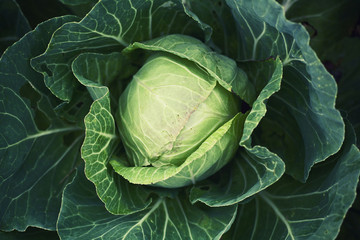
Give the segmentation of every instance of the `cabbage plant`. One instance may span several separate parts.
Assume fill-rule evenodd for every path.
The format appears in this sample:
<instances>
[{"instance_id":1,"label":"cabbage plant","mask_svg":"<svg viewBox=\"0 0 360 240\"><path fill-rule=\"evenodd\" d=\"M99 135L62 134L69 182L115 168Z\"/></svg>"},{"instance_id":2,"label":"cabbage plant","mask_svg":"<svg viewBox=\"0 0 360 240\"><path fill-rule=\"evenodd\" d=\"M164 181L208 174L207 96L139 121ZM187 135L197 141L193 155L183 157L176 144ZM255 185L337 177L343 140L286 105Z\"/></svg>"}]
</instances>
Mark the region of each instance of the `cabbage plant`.
<instances>
[{"instance_id":1,"label":"cabbage plant","mask_svg":"<svg viewBox=\"0 0 360 240\"><path fill-rule=\"evenodd\" d=\"M360 154L355 138L359 134L358 101L356 97L357 55L360 51L360 40L343 28L355 29L358 3L347 1L339 5L337 1L326 1L331 7L312 10L308 1L240 0L131 0L60 0L54 5L45 5L53 15L40 19L24 3L6 0L1 3L0 14L7 16L6 37L1 46L5 46L0 63L0 239L221 239L333 239L359 233L346 231L346 226L353 226L350 220L344 220L347 213L352 214L360 172ZM330 29L324 22L344 17L343 12L347 13L347 18Z\"/></svg>"}]
</instances>

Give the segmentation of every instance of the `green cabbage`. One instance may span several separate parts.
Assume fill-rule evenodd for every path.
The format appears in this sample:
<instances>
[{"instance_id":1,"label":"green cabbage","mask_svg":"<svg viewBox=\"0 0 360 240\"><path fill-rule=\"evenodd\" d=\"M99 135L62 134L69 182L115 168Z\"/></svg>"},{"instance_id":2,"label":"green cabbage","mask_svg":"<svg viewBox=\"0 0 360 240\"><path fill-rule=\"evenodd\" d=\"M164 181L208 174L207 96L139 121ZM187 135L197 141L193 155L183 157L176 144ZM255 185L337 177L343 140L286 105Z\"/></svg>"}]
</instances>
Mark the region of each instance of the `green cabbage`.
<instances>
[{"instance_id":1,"label":"green cabbage","mask_svg":"<svg viewBox=\"0 0 360 240\"><path fill-rule=\"evenodd\" d=\"M0 239L175 239L197 239L202 240L225 239L313 239L358 238L357 227L350 222L358 217L356 204L351 208L356 196L360 171L360 154L357 143L359 136L359 63L360 41L357 33L359 1L251 0L74 0L44 1L34 5L28 1L2 0L0 4L0 49L3 53L0 59Z\"/></svg>"},{"instance_id":2,"label":"green cabbage","mask_svg":"<svg viewBox=\"0 0 360 240\"><path fill-rule=\"evenodd\" d=\"M119 100L119 112L118 123L119 131L130 161L136 166L146 166L150 164L154 166L169 165L180 165L193 152L215 131L238 113L238 105L239 99L219 85L205 70L188 60L168 54L160 54L152 55L134 76Z\"/></svg>"}]
</instances>

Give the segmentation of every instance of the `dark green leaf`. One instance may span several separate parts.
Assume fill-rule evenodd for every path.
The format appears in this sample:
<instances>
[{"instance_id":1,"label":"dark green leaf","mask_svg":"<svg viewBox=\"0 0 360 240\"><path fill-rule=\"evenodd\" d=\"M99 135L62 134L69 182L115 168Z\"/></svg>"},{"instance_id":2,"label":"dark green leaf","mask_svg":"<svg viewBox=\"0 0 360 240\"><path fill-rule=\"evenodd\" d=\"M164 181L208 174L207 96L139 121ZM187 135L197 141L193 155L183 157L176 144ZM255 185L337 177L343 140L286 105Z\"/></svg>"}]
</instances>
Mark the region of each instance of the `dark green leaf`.
<instances>
[{"instance_id":1,"label":"dark green leaf","mask_svg":"<svg viewBox=\"0 0 360 240\"><path fill-rule=\"evenodd\" d=\"M56 96L65 101L69 101L73 94L74 86L76 82L71 71L71 64L75 57L84 52L93 52L108 53L120 50L135 41L142 41L166 34L175 33L183 33L198 36L201 31L195 22L184 13L181 4L176 1L169 1L153 0L149 1L137 0L129 2L123 1L104 0L99 2L85 18L79 23L72 23L66 24L55 33L45 53L32 61L33 67L44 75L46 84Z\"/></svg>"},{"instance_id":2,"label":"dark green leaf","mask_svg":"<svg viewBox=\"0 0 360 240\"><path fill-rule=\"evenodd\" d=\"M244 200L258 193L278 180L284 172L284 163L274 154L270 152L265 148L259 148L258 146L256 154L249 153L243 150L233 159L231 163L216 175L213 180L206 180L200 183L191 189L190 198L193 203L199 201L213 207L226 206L234 204Z\"/></svg>"},{"instance_id":3,"label":"dark green leaf","mask_svg":"<svg viewBox=\"0 0 360 240\"><path fill-rule=\"evenodd\" d=\"M286 175L275 184L268 189L257 195L251 202L239 205L239 209L237 219L231 232L233 239L335 239L339 231L342 222L347 211L353 203L360 173L360 152L353 143L355 139L350 130L344 144L340 152L326 161L314 166L306 183L300 183Z\"/></svg>"},{"instance_id":4,"label":"dark green leaf","mask_svg":"<svg viewBox=\"0 0 360 240\"><path fill-rule=\"evenodd\" d=\"M114 80L117 75L121 73L125 65L123 56L118 53L104 55L92 53L79 55L73 63L72 67L74 74L81 84L85 85L94 100L91 106L90 111L85 118L86 136L81 151L82 158L85 160L85 169L86 175L95 185L100 199L104 202L106 207L111 213L118 214L129 214L143 209L149 205L151 201L148 197L149 193L143 189L141 185L133 185L124 180L111 169L108 162L117 148L121 149L118 137L115 131L115 124L113 116L111 112L109 88L101 84L107 84Z\"/></svg>"},{"instance_id":5,"label":"dark green leaf","mask_svg":"<svg viewBox=\"0 0 360 240\"><path fill-rule=\"evenodd\" d=\"M228 1L228 3L237 22L238 31L242 33L242 41L238 42L243 46L243 50L238 57L239 61L263 59L278 55L284 64L283 78L281 90L268 100L267 106L268 112L259 128L263 132L257 132L264 137L255 143L267 146L270 150L278 154L286 162L286 171L299 181L305 181L312 166L316 163L322 161L339 150L344 137L344 124L339 112L335 108L336 85L334 80L321 63L312 49L308 45L309 37L305 29L300 25L287 21L283 14L283 8L275 2L270 0L252 1ZM287 142L286 135L295 136L295 141ZM277 128L269 128L269 123L274 126L281 125L281 131ZM276 137L269 141L266 137L273 135ZM280 148L286 144L287 148ZM298 151L294 152L297 147Z\"/></svg>"},{"instance_id":6,"label":"dark green leaf","mask_svg":"<svg viewBox=\"0 0 360 240\"><path fill-rule=\"evenodd\" d=\"M186 2L186 9L196 14L201 21L212 29L211 39L208 43L213 49L235 60L236 60L243 50L239 44L241 40L241 34L236 28L236 21L232 15L231 10L227 5L225 0L191 0Z\"/></svg>"},{"instance_id":7,"label":"dark green leaf","mask_svg":"<svg viewBox=\"0 0 360 240\"><path fill-rule=\"evenodd\" d=\"M52 19L40 25L33 31L9 48L0 60L0 137L0 229L8 231L15 229L22 231L31 226L54 230L60 206L62 190L72 176L72 171L79 158L79 148L81 143L82 135L78 127L69 125L59 120L51 107L51 95L42 82L42 76L33 70L30 66L30 59L46 48L46 43L54 31L63 24L74 19L73 17L66 17Z\"/></svg>"},{"instance_id":8,"label":"dark green leaf","mask_svg":"<svg viewBox=\"0 0 360 240\"><path fill-rule=\"evenodd\" d=\"M206 181L195 187L191 191L190 198L192 202L201 201L211 206L220 206L233 204L241 201L257 193L276 182L282 175L285 170L284 162L276 155L265 148L258 145L252 147L252 134L254 130L266 113L266 102L273 94L279 90L282 76L282 65L280 59L263 62L242 64L244 68L249 73L249 78L254 84L258 93L258 97L245 121L242 138L239 145L243 147L232 161L230 167L223 170L220 176L216 176L221 180L217 183Z\"/></svg>"},{"instance_id":9,"label":"dark green leaf","mask_svg":"<svg viewBox=\"0 0 360 240\"><path fill-rule=\"evenodd\" d=\"M172 199L161 197L148 207L142 211L128 215L111 215L105 208L103 204L99 199L92 184L86 179L80 168L73 182L65 190L58 226L59 235L64 239L69 239L73 238L80 239L170 239L219 239L224 232L228 230L235 217L236 210L236 206L217 208L211 208L199 205L191 205L189 201L184 197L179 197Z\"/></svg>"}]
</instances>

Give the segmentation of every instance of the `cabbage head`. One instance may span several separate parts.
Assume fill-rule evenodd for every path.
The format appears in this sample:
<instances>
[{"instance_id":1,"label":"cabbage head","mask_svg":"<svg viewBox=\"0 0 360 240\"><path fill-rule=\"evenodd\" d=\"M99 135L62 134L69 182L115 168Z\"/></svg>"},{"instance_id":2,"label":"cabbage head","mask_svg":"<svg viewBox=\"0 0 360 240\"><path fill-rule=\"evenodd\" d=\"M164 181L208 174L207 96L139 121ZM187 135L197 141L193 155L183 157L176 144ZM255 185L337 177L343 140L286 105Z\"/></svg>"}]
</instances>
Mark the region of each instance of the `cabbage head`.
<instances>
[{"instance_id":1,"label":"cabbage head","mask_svg":"<svg viewBox=\"0 0 360 240\"><path fill-rule=\"evenodd\" d=\"M129 158L135 166L145 166L180 165L213 133L239 112L235 96L221 86L204 70L191 61L167 54L157 54L150 57L137 73L133 77L131 81L119 99L119 130Z\"/></svg>"},{"instance_id":2,"label":"cabbage head","mask_svg":"<svg viewBox=\"0 0 360 240\"><path fill-rule=\"evenodd\" d=\"M244 116L240 111L241 97L247 100L254 96L254 89L243 71L237 67L233 60L214 52L201 42L188 36L178 35L170 35L145 43L149 50L142 44L136 44L125 49L126 54L131 55L135 50L145 51L146 59L134 75L119 98L116 120L120 135L126 154L110 161L114 169L126 179L133 183L175 188L193 184L213 174L224 166L235 154L242 132L242 127ZM157 50L154 44L155 40L160 46L182 41L192 50L187 53L180 49L169 46L161 50ZM237 79L243 86L242 96L232 93L227 81ZM214 74L217 66L223 64L229 66L226 73ZM149 175L145 180L141 177L143 171L147 171Z\"/></svg>"}]
</instances>

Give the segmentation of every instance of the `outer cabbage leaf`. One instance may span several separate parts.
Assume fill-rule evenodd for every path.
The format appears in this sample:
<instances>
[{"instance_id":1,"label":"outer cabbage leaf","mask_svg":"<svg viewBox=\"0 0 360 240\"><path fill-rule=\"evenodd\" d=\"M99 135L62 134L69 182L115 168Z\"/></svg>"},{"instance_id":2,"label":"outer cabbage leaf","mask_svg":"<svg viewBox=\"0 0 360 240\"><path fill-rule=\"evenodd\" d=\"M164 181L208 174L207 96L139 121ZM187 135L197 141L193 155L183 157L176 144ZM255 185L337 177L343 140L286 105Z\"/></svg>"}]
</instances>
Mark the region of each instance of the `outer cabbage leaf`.
<instances>
[{"instance_id":1,"label":"outer cabbage leaf","mask_svg":"<svg viewBox=\"0 0 360 240\"><path fill-rule=\"evenodd\" d=\"M190 200L194 203L198 201L202 202L211 207L227 206L235 204L251 197L277 181L281 177L285 170L284 165L280 158L265 148L256 147L256 155L243 150L239 151L239 152L230 163L215 176L198 184L191 189Z\"/></svg>"},{"instance_id":2,"label":"outer cabbage leaf","mask_svg":"<svg viewBox=\"0 0 360 240\"><path fill-rule=\"evenodd\" d=\"M360 71L359 67L360 63L359 55L360 51L360 39L356 38L345 38L335 43L331 48L330 46L324 54L324 59L328 60L328 65L332 65L329 70L337 77L339 90L337 100L337 107L345 112L345 117L350 121L354 128L358 140L357 145L360 146L360 99L358 95L358 89L360 89L360 80L359 82Z\"/></svg>"},{"instance_id":3,"label":"outer cabbage leaf","mask_svg":"<svg viewBox=\"0 0 360 240\"><path fill-rule=\"evenodd\" d=\"M231 58L232 59L237 60L237 57L241 54L240 52L245 50L240 46L241 38L241 32L234 30L234 28L237 24L236 25L236 21L232 15L231 10L226 4L225 0L187 0L185 6L185 10L191 15L196 15L202 24L208 26L212 29L211 33L211 39L207 40L207 44L217 51Z\"/></svg>"},{"instance_id":4,"label":"outer cabbage leaf","mask_svg":"<svg viewBox=\"0 0 360 240\"><path fill-rule=\"evenodd\" d=\"M116 1L110 0L104 0L98 2L94 7L79 23L75 22L66 24L59 29L54 35L45 53L32 61L32 66L44 75L46 84L57 97L65 101L69 101L71 99L76 82L71 71L71 63L78 54L85 52L107 53L120 50L132 42L148 40L162 35L174 33L180 33L197 36L202 32L197 26L198 24L184 13L182 5L177 1L153 0Z\"/></svg>"},{"instance_id":5,"label":"outer cabbage leaf","mask_svg":"<svg viewBox=\"0 0 360 240\"><path fill-rule=\"evenodd\" d=\"M188 10L199 16L202 21L214 29L211 44L222 53L240 62L245 62L257 60L265 60L271 57L279 57L284 64L283 78L281 90L272 97L267 104L268 113L259 125L262 130L256 130L253 135L275 136L279 128L268 128L268 125L281 125L281 135L273 139L261 139L253 144L265 146L280 156L286 163L286 171L298 180L305 181L312 166L316 163L322 161L339 150L344 137L344 124L338 111L334 109L335 104L336 86L332 77L327 72L309 45L309 37L305 29L299 24L291 23L285 19L283 8L273 0L248 1L244 0L236 1L232 0L224 1L191 1L186 5ZM291 136L296 135L296 140L288 142L285 136ZM292 149L301 147L297 155ZM283 106L280 111L274 112L279 106Z\"/></svg>"},{"instance_id":6,"label":"outer cabbage leaf","mask_svg":"<svg viewBox=\"0 0 360 240\"><path fill-rule=\"evenodd\" d=\"M252 1L232 1L227 1L237 23L238 32L242 32L240 44L247 47L238 57L239 60L264 59L270 56L279 56L284 64L283 78L281 90L272 97L267 103L268 113L258 127L259 131L254 133L264 136L275 135L270 139L261 139L253 144L265 145L272 151L278 154L286 163L286 171L295 178L302 181L306 180L311 168L315 163L320 162L338 151L344 138L344 124L339 113L335 108L336 85L334 80L321 63L314 52L309 46L309 37L306 31L301 25L289 22L285 19L282 7L272 0ZM300 137L300 141L286 142L285 135ZM279 128L268 128L269 123L275 126L280 123L282 131L279 136ZM297 154L292 150L297 147ZM292 147L283 148L283 145Z\"/></svg>"},{"instance_id":7,"label":"outer cabbage leaf","mask_svg":"<svg viewBox=\"0 0 360 240\"><path fill-rule=\"evenodd\" d=\"M205 203L210 206L223 206L237 203L246 199L266 188L278 180L283 174L285 170L285 164L277 155L271 152L266 148L258 145L252 147L252 140L251 136L257 125L264 116L266 112L266 102L275 92L279 91L282 75L282 65L280 59L261 62L244 63L242 67L247 70L250 81L254 82L256 90L260 93L246 119L244 125L243 134L240 143L241 148L236 156L231 162L229 167L224 169L214 180L207 180L191 189L190 198L192 202L200 201Z\"/></svg>"},{"instance_id":8,"label":"outer cabbage leaf","mask_svg":"<svg viewBox=\"0 0 360 240\"><path fill-rule=\"evenodd\" d=\"M235 217L237 206L233 206L220 208L212 208L191 204L186 197L182 194L175 198L160 197L152 204L147 208L142 211L128 215L113 215L106 211L102 202L99 200L94 188L85 177L80 167L73 182L67 186L65 191L60 215L58 225L59 236L64 239L76 238L77 239L167 239L220 239L223 233L229 229Z\"/></svg>"},{"instance_id":9,"label":"outer cabbage leaf","mask_svg":"<svg viewBox=\"0 0 360 240\"><path fill-rule=\"evenodd\" d=\"M0 185L0 229L5 231L16 230L23 231L29 226L34 226L55 231L56 221L60 206L61 196L64 187L71 178L74 167L80 158L78 150L83 137L78 126L69 125L66 121L59 120L52 108L52 97L42 81L42 76L30 67L30 59L44 51L52 33L63 24L77 18L69 17L56 18L40 24L35 30L27 34L5 52L0 61Z\"/></svg>"},{"instance_id":10,"label":"outer cabbage leaf","mask_svg":"<svg viewBox=\"0 0 360 240\"><path fill-rule=\"evenodd\" d=\"M78 167L77 176L65 189L57 229L62 238L99 239L103 238L116 239L160 238L165 239L220 239L233 223L237 212L237 220L229 233L233 239L307 239L335 238L345 214L354 199L360 171L360 152L354 145L354 136L347 136L341 151L325 162L321 162L339 150L344 137L344 125L338 112L334 108L336 89L333 79L325 70L309 46L309 37L302 26L285 21L283 9L274 0L182 1L123 1L103 0L79 24L74 17L57 18L44 23L8 50L0 61L0 191L5 194L0 197L0 229L8 231L14 229L24 231L29 225L54 230L64 186L72 179L74 170L77 165L82 123L73 124L83 118L91 96L94 101L85 119L86 137L81 153L85 161L85 176ZM236 93L253 108L245 115L240 114L222 127L180 168L160 169L171 173L163 184L177 186L179 177L192 184L220 169L225 163L214 164L205 160L208 155L225 155L240 146L234 144L227 149L222 148L228 135L241 144L240 149L231 163L216 174L190 189L190 203L187 197L189 189L169 190L131 184L113 171L110 164L125 177L141 184L165 180L158 169L128 167L124 159L111 159L123 150L116 133L112 107L133 69L121 52L122 48L135 53L140 48L152 51L165 51L188 58L209 72L223 87ZM338 98L338 105L350 111L352 121L358 124L356 109L349 104L354 95L349 91L357 72L350 68L340 89L347 93ZM234 61L211 51L198 40L194 41L195 49L185 44L173 45L181 35L171 35L165 38L152 39L170 33L182 33L204 39L207 45L239 62ZM37 73L30 66L30 59L44 52L52 34L56 30L46 52L32 61ZM195 179L194 168L205 173L201 178ZM0 236L12 237L17 235L0 232ZM60 104L52 93L62 100L71 102ZM285 161L289 175L282 176L285 170ZM336 51L342 47L342 43L332 49Z\"/></svg>"},{"instance_id":11,"label":"outer cabbage leaf","mask_svg":"<svg viewBox=\"0 0 360 240\"><path fill-rule=\"evenodd\" d=\"M358 37L358 32L357 27L360 14L358 10L360 7L360 2L351 0L337 1L335 0L321 2L323 1L314 2L306 0L299 0L297 1L282 1L285 9L286 17L293 21L302 23L306 28L311 36L310 40L310 44L324 64L327 69L334 77L338 84L337 104L337 108L346 112L346 117L353 125L358 136L360 136L359 120L360 118L359 113L360 101L359 103L356 90L360 83L358 80L359 72L358 68L359 64L360 41ZM330 29L329 25L333 26Z\"/></svg>"},{"instance_id":12,"label":"outer cabbage leaf","mask_svg":"<svg viewBox=\"0 0 360 240\"><path fill-rule=\"evenodd\" d=\"M111 171L108 162L110 158L119 144L115 131L115 123L111 112L109 91L108 87L102 85L105 81L108 83L116 79L119 73L123 72L127 65L122 55L118 53L109 54L105 55L92 53L85 53L76 58L72 66L73 72L81 84L86 86L94 100L89 112L84 119L86 131L85 138L81 151L81 155L85 162L85 172L87 177L95 184L97 192L100 198L104 203L109 212L116 214L127 214L144 209L151 202L148 198L149 193L145 191L142 186L132 185L120 178L115 172Z\"/></svg>"},{"instance_id":13,"label":"outer cabbage leaf","mask_svg":"<svg viewBox=\"0 0 360 240\"><path fill-rule=\"evenodd\" d=\"M324 162L314 166L306 183L301 183L286 175L275 184L257 195L248 203L239 204L239 208L237 218L229 233L228 237L232 239L335 239L338 233L346 213L353 203L360 173L360 153L358 148L354 144L355 138L350 128L349 128L341 151Z\"/></svg>"}]
</instances>

